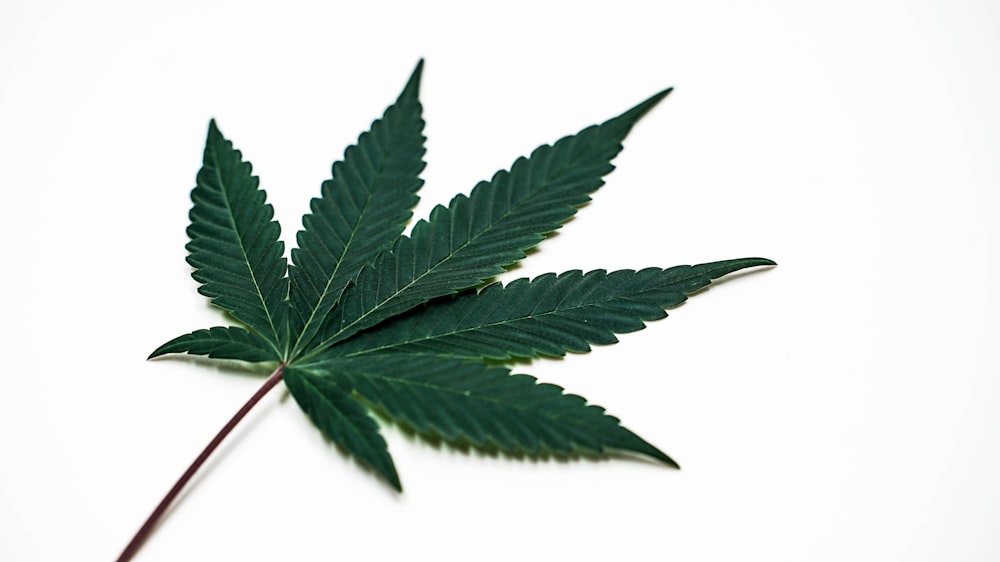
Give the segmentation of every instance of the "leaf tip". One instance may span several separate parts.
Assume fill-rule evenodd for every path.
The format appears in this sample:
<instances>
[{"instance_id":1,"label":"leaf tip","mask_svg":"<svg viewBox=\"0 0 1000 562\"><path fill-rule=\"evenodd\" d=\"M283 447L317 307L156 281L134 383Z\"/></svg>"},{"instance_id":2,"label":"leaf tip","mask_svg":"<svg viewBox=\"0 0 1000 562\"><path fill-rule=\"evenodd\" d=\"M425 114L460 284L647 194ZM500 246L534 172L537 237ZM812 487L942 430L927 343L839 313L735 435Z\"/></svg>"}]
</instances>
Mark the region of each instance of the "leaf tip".
<instances>
[{"instance_id":1,"label":"leaf tip","mask_svg":"<svg viewBox=\"0 0 1000 562\"><path fill-rule=\"evenodd\" d=\"M673 87L669 87L649 97L624 113L620 117L632 123L636 122L652 109L669 94L673 91Z\"/></svg>"},{"instance_id":2,"label":"leaf tip","mask_svg":"<svg viewBox=\"0 0 1000 562\"><path fill-rule=\"evenodd\" d=\"M224 138L218 126L215 118L211 118L209 124L206 142L210 142L214 139L222 139Z\"/></svg>"},{"instance_id":3,"label":"leaf tip","mask_svg":"<svg viewBox=\"0 0 1000 562\"><path fill-rule=\"evenodd\" d=\"M756 257L726 260L690 266L692 270L713 280L745 269L756 267L772 267L778 264L771 259Z\"/></svg>"},{"instance_id":4,"label":"leaf tip","mask_svg":"<svg viewBox=\"0 0 1000 562\"><path fill-rule=\"evenodd\" d=\"M673 88L671 87L663 90L646 99L623 113L604 122L601 126L608 128L623 138L628 134L633 126L647 113L668 95L672 92Z\"/></svg>"},{"instance_id":5,"label":"leaf tip","mask_svg":"<svg viewBox=\"0 0 1000 562\"><path fill-rule=\"evenodd\" d=\"M410 96L416 97L420 87L420 85L424 63L424 59L421 58L412 72L404 89L400 95L400 99Z\"/></svg>"},{"instance_id":6,"label":"leaf tip","mask_svg":"<svg viewBox=\"0 0 1000 562\"><path fill-rule=\"evenodd\" d=\"M379 466L370 465L392 488L396 492L401 494L403 490L398 473L390 458L387 464Z\"/></svg>"},{"instance_id":7,"label":"leaf tip","mask_svg":"<svg viewBox=\"0 0 1000 562\"><path fill-rule=\"evenodd\" d=\"M679 464L658 448L626 428L620 427L623 433L624 440L612 445L612 448L617 448L646 456L662 463L671 468L680 469Z\"/></svg>"},{"instance_id":8,"label":"leaf tip","mask_svg":"<svg viewBox=\"0 0 1000 562\"><path fill-rule=\"evenodd\" d=\"M679 464L665 453L654 446L647 443L645 444L649 447L644 447L641 452L661 462L670 468L676 469L680 469Z\"/></svg>"},{"instance_id":9,"label":"leaf tip","mask_svg":"<svg viewBox=\"0 0 1000 562\"><path fill-rule=\"evenodd\" d=\"M664 454L664 459L660 459L669 467L678 470L681 468L679 464L671 458L665 455Z\"/></svg>"}]
</instances>

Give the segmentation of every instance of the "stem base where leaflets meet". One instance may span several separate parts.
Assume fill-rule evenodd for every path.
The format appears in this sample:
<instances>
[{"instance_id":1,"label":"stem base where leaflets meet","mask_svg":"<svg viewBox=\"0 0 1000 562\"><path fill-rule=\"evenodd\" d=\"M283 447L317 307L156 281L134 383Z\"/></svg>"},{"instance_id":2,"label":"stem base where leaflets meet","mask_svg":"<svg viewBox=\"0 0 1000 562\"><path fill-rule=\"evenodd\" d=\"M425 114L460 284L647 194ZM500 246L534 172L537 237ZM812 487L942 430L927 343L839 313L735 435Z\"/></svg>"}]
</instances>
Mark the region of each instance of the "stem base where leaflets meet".
<instances>
[{"instance_id":1,"label":"stem base where leaflets meet","mask_svg":"<svg viewBox=\"0 0 1000 562\"><path fill-rule=\"evenodd\" d=\"M235 427L263 397L281 381L286 366L283 362L276 369L265 381L257 391L226 424L209 443L187 469L157 506L118 558L118 562L126 562L132 559L142 545L152 532L167 510L193 476L225 438Z\"/></svg>"}]
</instances>

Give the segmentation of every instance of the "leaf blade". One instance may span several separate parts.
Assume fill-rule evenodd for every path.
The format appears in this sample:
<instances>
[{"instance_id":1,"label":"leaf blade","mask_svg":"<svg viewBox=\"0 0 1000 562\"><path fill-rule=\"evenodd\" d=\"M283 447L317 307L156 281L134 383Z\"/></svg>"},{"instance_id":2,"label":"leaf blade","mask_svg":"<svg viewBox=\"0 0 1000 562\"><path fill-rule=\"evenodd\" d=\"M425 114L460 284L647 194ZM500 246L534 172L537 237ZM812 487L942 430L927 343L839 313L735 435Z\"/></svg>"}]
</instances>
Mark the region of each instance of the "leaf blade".
<instances>
[{"instance_id":1,"label":"leaf blade","mask_svg":"<svg viewBox=\"0 0 1000 562\"><path fill-rule=\"evenodd\" d=\"M330 377L321 377L300 368L288 367L283 374L286 386L296 401L317 427L330 439L377 472L398 491L402 491L401 484L386 443L379 431L378 426L365 407L351 397L349 393Z\"/></svg>"},{"instance_id":2,"label":"leaf blade","mask_svg":"<svg viewBox=\"0 0 1000 562\"><path fill-rule=\"evenodd\" d=\"M416 193L423 183L419 176L425 166L422 110L418 96L423 64L421 60L397 99L356 143L346 149L342 160L333 164L331 179L323 183L320 197L313 199L310 205L311 213L303 217L303 228L297 235L298 248L292 250L292 264L289 268L293 331L298 336L291 357L307 346L350 281L355 278L365 263L390 246L401 234L418 199Z\"/></svg>"},{"instance_id":3,"label":"leaf blade","mask_svg":"<svg viewBox=\"0 0 1000 562\"><path fill-rule=\"evenodd\" d=\"M468 196L456 196L447 207L436 206L428 220L418 222L409 237L400 238L391 251L380 254L373 265L362 270L356 283L345 290L344 306L337 307L324 325L321 349L428 300L481 284L523 258L526 252L575 214L578 207L589 201L589 194L603 185L603 177L613 169L611 161L621 150L621 142L638 120L669 93L669 89L655 95L617 117L536 149L528 158L519 158L508 171L499 172L488 182L480 182Z\"/></svg>"},{"instance_id":4,"label":"leaf blade","mask_svg":"<svg viewBox=\"0 0 1000 562\"><path fill-rule=\"evenodd\" d=\"M678 266L666 269L648 268L639 271L621 270L608 273L600 269L586 273L576 270L560 274L545 274L532 280L518 279L506 285L493 284L478 292L463 293L452 299L431 302L427 307L379 325L331 348L321 357L350 356L376 352L426 353L468 358L503 360L563 355L567 352L588 352L591 344L608 345L618 341L615 336L644 328L646 322L665 318L665 309L680 305L691 294L708 286L712 280L745 268L774 265L773 261L761 258L743 258L690 266Z\"/></svg>"},{"instance_id":5,"label":"leaf blade","mask_svg":"<svg viewBox=\"0 0 1000 562\"><path fill-rule=\"evenodd\" d=\"M319 370L355 392L391 417L406 423L423 433L436 434L453 443L469 442L480 447L494 446L506 452L539 455L548 453L571 454L582 452L601 455L611 450L624 450L648 456L676 468L676 463L661 451L621 425L618 419L605 413L603 408L589 404L581 397L564 393L562 388L549 384L540 384L529 375L510 375L507 369L478 362L424 355L375 354L367 357L338 359L302 366L307 370Z\"/></svg>"},{"instance_id":6,"label":"leaf blade","mask_svg":"<svg viewBox=\"0 0 1000 562\"><path fill-rule=\"evenodd\" d=\"M220 359L233 359L254 362L263 362L280 360L268 342L258 335L242 328L229 326L231 327L214 327L185 334L166 342L151 353L149 359L172 353L184 353Z\"/></svg>"},{"instance_id":7,"label":"leaf blade","mask_svg":"<svg viewBox=\"0 0 1000 562\"><path fill-rule=\"evenodd\" d=\"M287 264L283 256L284 246L279 240L280 226L273 219L273 209L266 201L266 194L259 186L259 179L252 175L252 167L222 134L213 119L210 123L202 166L191 194L193 205L190 214L189 239L187 260L194 269L192 277L201 284L198 291L211 299L214 305L228 312L264 338L280 353L286 332L288 283L285 275Z\"/></svg>"}]
</instances>

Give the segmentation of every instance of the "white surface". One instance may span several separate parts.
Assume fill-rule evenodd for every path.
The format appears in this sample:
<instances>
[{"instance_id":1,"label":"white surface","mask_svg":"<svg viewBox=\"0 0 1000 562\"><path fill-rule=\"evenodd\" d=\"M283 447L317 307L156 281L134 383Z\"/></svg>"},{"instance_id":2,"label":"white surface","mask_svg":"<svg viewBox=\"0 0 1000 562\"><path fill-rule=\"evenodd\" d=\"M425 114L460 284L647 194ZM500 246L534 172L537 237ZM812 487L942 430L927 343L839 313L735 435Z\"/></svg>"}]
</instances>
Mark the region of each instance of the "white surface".
<instances>
[{"instance_id":1,"label":"white surface","mask_svg":"<svg viewBox=\"0 0 1000 562\"><path fill-rule=\"evenodd\" d=\"M4 196L4 377L0 400L0 560L112 560L191 459L261 381L182 360L144 361L149 350L179 333L226 322L197 295L184 260L188 199L210 116L254 163L290 241L330 164L395 97L419 56L427 58L423 90L429 163L418 217L536 146L618 113L668 84L678 89L633 131L607 185L575 219L526 261L518 276L552 270L662 266L753 255L777 259L780 267L727 281L614 347L521 369L599 403L682 463L681 472L628 460L571 463L516 461L438 449L390 427L384 431L407 491L399 497L324 442L284 392L274 392L234 434L144 548L137 560L573 559L967 561L1000 559L1000 387L997 228L1000 133L1000 9L988 2L606 2L551 4L512 1L488 10L465 3L223 3L0 2L0 183Z\"/></svg>"}]
</instances>

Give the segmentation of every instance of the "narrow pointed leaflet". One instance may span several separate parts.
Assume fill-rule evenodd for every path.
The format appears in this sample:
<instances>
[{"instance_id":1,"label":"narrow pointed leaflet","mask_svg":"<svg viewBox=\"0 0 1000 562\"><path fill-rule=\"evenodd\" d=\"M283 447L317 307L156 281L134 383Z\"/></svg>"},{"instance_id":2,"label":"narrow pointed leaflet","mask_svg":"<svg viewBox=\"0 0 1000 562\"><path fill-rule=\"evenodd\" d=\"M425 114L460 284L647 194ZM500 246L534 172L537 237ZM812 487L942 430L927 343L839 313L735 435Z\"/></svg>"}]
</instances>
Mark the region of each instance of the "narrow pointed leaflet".
<instances>
[{"instance_id":1,"label":"narrow pointed leaflet","mask_svg":"<svg viewBox=\"0 0 1000 562\"><path fill-rule=\"evenodd\" d=\"M265 202L266 194L259 186L258 178L251 175L251 166L221 133L213 120L209 127L202 168L197 175L197 185L191 193L193 205L190 215L188 261L195 269L191 276L200 283L199 292L211 299L213 304L229 312L266 340L273 349L275 360L283 357L287 336L287 300L288 284L283 243L279 241L280 227L273 219L273 208Z\"/></svg>"},{"instance_id":2,"label":"narrow pointed leaflet","mask_svg":"<svg viewBox=\"0 0 1000 562\"><path fill-rule=\"evenodd\" d=\"M322 343L316 348L323 348L431 299L475 286L500 273L525 256L525 252L575 214L578 207L590 200L589 194L603 185L603 177L613 169L611 161L621 150L621 143L638 119L669 93L666 89L617 117L537 149L527 158L519 158L508 171L497 172L490 181L478 183L468 197L459 194L447 207L439 206L432 211L429 220L417 222L410 237L400 238L391 251L380 253L374 264L362 270L357 282L346 290L342 306L335 309L324 326Z\"/></svg>"},{"instance_id":3,"label":"narrow pointed leaflet","mask_svg":"<svg viewBox=\"0 0 1000 562\"><path fill-rule=\"evenodd\" d=\"M348 386L364 399L392 418L405 423L426 435L436 435L454 444L470 443L478 447L495 447L504 452L536 455L550 453L566 455L578 452L600 454L610 449L625 450L643 454L675 467L676 463L661 451L619 424L619 420L604 413L604 409L587 403L582 397L563 393L563 388L549 384L538 384L535 378L525 375L510 375L506 368L478 362L428 355L374 354L360 358L335 359L301 366L324 380L336 380L338 385Z\"/></svg>"},{"instance_id":4,"label":"narrow pointed leaflet","mask_svg":"<svg viewBox=\"0 0 1000 562\"><path fill-rule=\"evenodd\" d=\"M479 292L468 291L454 298L432 301L426 308L392 319L334 347L319 357L355 356L378 352L426 353L468 358L506 360L517 357L560 356L568 352L587 352L592 344L612 344L618 341L615 335L642 329L645 322L666 317L665 309L679 305L692 293L709 285L712 279L749 267L775 265L770 259L750 258L690 266L678 266L667 269L649 268L638 271L624 270L608 273L602 270L586 273L571 271L560 275L546 274L532 280L518 279L505 286L495 282Z\"/></svg>"},{"instance_id":5,"label":"narrow pointed leaflet","mask_svg":"<svg viewBox=\"0 0 1000 562\"><path fill-rule=\"evenodd\" d=\"M303 218L304 229L297 236L298 248L292 250L292 265L290 269L290 295L294 332L297 336L291 356L306 348L350 281L354 280L363 266L383 250L388 249L402 233L417 199L416 192L423 183L418 174L424 169L421 107L418 96L422 62L416 68L400 96L357 142L345 150L344 159L334 164L331 179L323 183L322 196L311 201L311 213Z\"/></svg>"},{"instance_id":6,"label":"narrow pointed leaflet","mask_svg":"<svg viewBox=\"0 0 1000 562\"><path fill-rule=\"evenodd\" d=\"M283 383L314 427L398 491L400 479L375 415L453 444L537 456L630 452L676 467L671 458L586 399L503 366L614 343L619 335L640 329L718 278L746 268L775 265L765 258L746 258L671 268L584 272L577 270L490 284L577 212L603 184L623 141L637 121L669 93L666 89L618 116L541 147L432 212L403 237L422 183L424 145L422 107L419 96L423 65L419 63L395 101L337 160L304 219L288 264L273 211L250 165L211 121L192 199L187 256L200 292L240 324L193 330L155 348L150 358L179 353L265 364L273 373L212 440L160 502L118 559L129 561L187 483L225 437L273 387Z\"/></svg>"},{"instance_id":7,"label":"narrow pointed leaflet","mask_svg":"<svg viewBox=\"0 0 1000 562\"><path fill-rule=\"evenodd\" d=\"M209 329L198 330L178 337L162 345L148 356L152 358L171 353L187 353L219 359L233 359L254 362L272 361L277 359L269 343L260 336L254 333L239 327L213 327Z\"/></svg>"},{"instance_id":8,"label":"narrow pointed leaflet","mask_svg":"<svg viewBox=\"0 0 1000 562\"><path fill-rule=\"evenodd\" d=\"M384 439L380 434L376 422L368 413L367 408L349 396L350 386L345 388L332 377L316 376L312 371L299 367L287 369L284 376L286 386L299 405L309 416L317 427L334 442L342 446L351 454L376 471L396 489L401 491L401 484Z\"/></svg>"}]
</instances>

